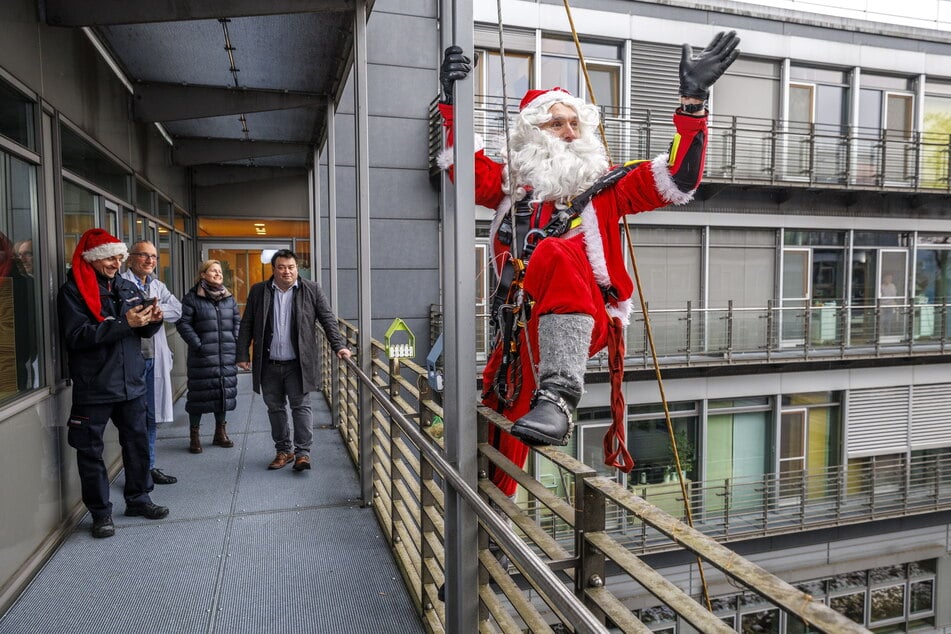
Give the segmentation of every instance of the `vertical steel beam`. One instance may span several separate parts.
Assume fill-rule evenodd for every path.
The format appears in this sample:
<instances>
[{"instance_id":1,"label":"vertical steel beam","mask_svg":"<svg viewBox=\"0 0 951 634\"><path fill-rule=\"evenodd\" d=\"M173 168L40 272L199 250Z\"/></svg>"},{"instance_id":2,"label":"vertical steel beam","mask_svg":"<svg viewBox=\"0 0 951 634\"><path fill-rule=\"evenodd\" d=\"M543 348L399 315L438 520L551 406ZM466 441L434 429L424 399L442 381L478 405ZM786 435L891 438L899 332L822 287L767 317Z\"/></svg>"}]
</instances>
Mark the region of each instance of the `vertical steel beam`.
<instances>
[{"instance_id":1,"label":"vertical steel beam","mask_svg":"<svg viewBox=\"0 0 951 634\"><path fill-rule=\"evenodd\" d=\"M329 287L327 291L328 300L335 311L339 311L338 299L337 264L337 235L336 170L335 113L335 105L329 104L327 111L327 192L328 229L328 253Z\"/></svg>"},{"instance_id":2,"label":"vertical steel beam","mask_svg":"<svg viewBox=\"0 0 951 634\"><path fill-rule=\"evenodd\" d=\"M356 215L357 223L358 280L358 363L366 376L372 376L371 355L371 339L372 335L371 312L370 227L369 210L368 125L366 0L357 0L354 7L353 70L354 86ZM364 506L371 505L373 496L372 473L372 425L371 394L365 385L361 383L359 399L360 433L360 472L361 494Z\"/></svg>"},{"instance_id":3,"label":"vertical steel beam","mask_svg":"<svg viewBox=\"0 0 951 634\"><path fill-rule=\"evenodd\" d=\"M477 490L477 437L475 377L475 320L475 276L473 252L475 236L474 213L474 160L473 83L471 76L455 85L454 146L455 188L443 176L443 191L452 193L444 197L443 252L445 398L444 403L445 445L447 458L469 485ZM447 603L446 608L446 631L462 634L478 631L479 617L478 586L478 517L456 492L451 489L446 492L445 550ZM473 57L473 9L471 0L444 0L442 4L443 48L453 44L462 48L468 56Z\"/></svg>"},{"instance_id":4,"label":"vertical steel beam","mask_svg":"<svg viewBox=\"0 0 951 634\"><path fill-rule=\"evenodd\" d=\"M337 228L336 181L335 108L333 103L329 103L327 109L327 187L328 243L327 253L328 257L329 286L326 290L329 301L335 313L339 315L337 272ZM331 388L332 398L331 407L333 424L335 428L340 420L340 393L338 388L339 374L336 363L332 371Z\"/></svg>"}]
</instances>

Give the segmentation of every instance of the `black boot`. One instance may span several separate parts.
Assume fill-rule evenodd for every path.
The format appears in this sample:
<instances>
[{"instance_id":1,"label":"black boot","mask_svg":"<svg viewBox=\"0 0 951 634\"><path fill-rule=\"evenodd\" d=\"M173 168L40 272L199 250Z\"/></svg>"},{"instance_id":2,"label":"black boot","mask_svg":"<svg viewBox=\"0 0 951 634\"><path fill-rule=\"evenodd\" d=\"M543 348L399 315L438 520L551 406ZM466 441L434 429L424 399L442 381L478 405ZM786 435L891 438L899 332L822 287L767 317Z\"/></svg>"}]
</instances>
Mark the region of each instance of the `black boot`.
<instances>
[{"instance_id":1,"label":"black boot","mask_svg":"<svg viewBox=\"0 0 951 634\"><path fill-rule=\"evenodd\" d=\"M573 429L572 411L577 405L583 393L584 376L594 321L593 317L585 314L543 314L538 319L538 344L539 348L538 387L534 395L531 410L516 421L511 430L511 434L530 445L566 445Z\"/></svg>"},{"instance_id":2,"label":"black boot","mask_svg":"<svg viewBox=\"0 0 951 634\"><path fill-rule=\"evenodd\" d=\"M573 430L572 412L580 399L580 394L572 394L563 389L543 385L536 391L533 401L532 409L517 421L510 430L513 435L529 445L566 445Z\"/></svg>"}]
</instances>

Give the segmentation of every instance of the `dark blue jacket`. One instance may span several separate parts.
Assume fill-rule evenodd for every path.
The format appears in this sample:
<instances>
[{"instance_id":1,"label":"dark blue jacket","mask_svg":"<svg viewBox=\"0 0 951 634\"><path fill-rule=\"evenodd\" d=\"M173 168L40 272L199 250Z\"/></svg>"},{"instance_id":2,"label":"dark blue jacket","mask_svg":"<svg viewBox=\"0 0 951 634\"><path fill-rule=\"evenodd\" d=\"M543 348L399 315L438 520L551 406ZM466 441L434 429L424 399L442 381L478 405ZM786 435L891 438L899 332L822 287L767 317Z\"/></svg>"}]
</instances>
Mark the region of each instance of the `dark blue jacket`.
<instances>
[{"instance_id":1,"label":"dark blue jacket","mask_svg":"<svg viewBox=\"0 0 951 634\"><path fill-rule=\"evenodd\" d=\"M235 409L237 392L237 369L235 363L236 342L240 323L240 317L235 299L230 295L216 302L206 296L200 285L196 285L184 297L182 303L182 315L176 323L177 330L188 347L187 362L187 388L186 411L193 414L230 411Z\"/></svg>"},{"instance_id":2,"label":"dark blue jacket","mask_svg":"<svg viewBox=\"0 0 951 634\"><path fill-rule=\"evenodd\" d=\"M124 317L127 310L146 299L135 284L118 276L108 281L98 276L103 322L97 321L81 296L72 274L69 270L66 283L60 288L58 299L58 313L61 332L67 353L70 377L73 383L72 396L73 404L97 404L127 401L146 394L145 373L145 361L141 351L141 339L150 337L163 325L160 321L136 328L130 327Z\"/></svg>"}]
</instances>

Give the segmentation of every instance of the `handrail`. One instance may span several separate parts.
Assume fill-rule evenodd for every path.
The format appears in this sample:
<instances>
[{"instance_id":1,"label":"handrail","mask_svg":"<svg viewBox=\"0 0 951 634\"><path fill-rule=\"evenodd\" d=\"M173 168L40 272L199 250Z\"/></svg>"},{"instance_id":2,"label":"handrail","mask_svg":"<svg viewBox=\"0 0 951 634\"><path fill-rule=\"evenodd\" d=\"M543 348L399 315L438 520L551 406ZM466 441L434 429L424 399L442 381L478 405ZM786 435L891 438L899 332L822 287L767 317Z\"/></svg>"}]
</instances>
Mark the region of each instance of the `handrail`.
<instances>
[{"instance_id":1,"label":"handrail","mask_svg":"<svg viewBox=\"0 0 951 634\"><path fill-rule=\"evenodd\" d=\"M738 307L730 300L723 306L701 308L689 301L684 308L648 308L660 363L668 367L697 367L713 365L738 365L764 363L778 359L785 363L873 358L943 355L951 342L951 334L944 323L949 315L949 301L943 299L932 303L910 303L858 305L838 302L829 302L808 306L775 306L772 301L765 307ZM635 311L626 332L626 369L652 369L643 316ZM606 354L594 356L593 364L602 370L606 363ZM483 336L481 340L487 344L491 337ZM485 314L476 316L487 323ZM438 306L431 310L438 315Z\"/></svg>"},{"instance_id":2,"label":"handrail","mask_svg":"<svg viewBox=\"0 0 951 634\"><path fill-rule=\"evenodd\" d=\"M428 386L425 369L406 359L382 360L383 346L371 341L371 376L363 375L354 361L339 364L336 383L323 385L326 391L340 394L339 429L353 460L370 459L374 482L372 506L428 632L446 632L446 610L436 598L444 571L445 487L450 487L473 509L481 527L478 542L480 623L472 623L473 631L519 631L554 632L553 621L582 632L603 631L605 618L623 632L647 633L648 628L625 601L647 599L630 586L631 579L700 631L724 631L717 615L709 612L684 590L649 567L611 526L620 516L641 524L640 530L672 537L665 550L688 548L760 596L763 601L826 632L867 632L859 625L844 626L838 613L755 566L698 531L683 533L687 526L555 447L532 448L536 462L544 462L561 473L561 484L548 486L514 464L487 443L488 424L507 430L512 423L487 407L477 406L480 470L478 491L469 486L442 456L438 431L442 410ZM518 501L506 497L486 475L498 468L516 480L521 491ZM372 411L361 413L356 395L365 384ZM370 424L371 447L359 447L362 425ZM358 334L351 325L341 320L341 330L351 342ZM338 364L322 337L321 357ZM512 572L497 558L506 556L518 571ZM743 564L740 576L733 572L737 562ZM536 592L527 592L518 575ZM449 601L473 598L449 596Z\"/></svg>"},{"instance_id":3,"label":"handrail","mask_svg":"<svg viewBox=\"0 0 951 634\"><path fill-rule=\"evenodd\" d=\"M405 416L359 367L351 358L345 362L368 388L376 399L398 423L402 431L412 439L417 448L438 472L476 513L487 528L491 536L515 561L519 568L546 599L554 601L553 609L557 609L575 625L577 631L608 634L608 630L558 578L555 573L504 524L502 520L478 494L426 440L423 436Z\"/></svg>"}]
</instances>

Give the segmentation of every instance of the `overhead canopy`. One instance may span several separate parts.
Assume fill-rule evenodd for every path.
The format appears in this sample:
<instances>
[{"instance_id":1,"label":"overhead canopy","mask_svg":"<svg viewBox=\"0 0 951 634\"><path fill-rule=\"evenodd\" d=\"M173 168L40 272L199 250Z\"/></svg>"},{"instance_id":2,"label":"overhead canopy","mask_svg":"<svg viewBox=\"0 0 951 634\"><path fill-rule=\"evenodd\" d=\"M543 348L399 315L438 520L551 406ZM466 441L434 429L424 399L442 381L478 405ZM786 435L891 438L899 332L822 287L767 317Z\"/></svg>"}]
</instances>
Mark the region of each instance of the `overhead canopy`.
<instances>
[{"instance_id":1,"label":"overhead canopy","mask_svg":"<svg viewBox=\"0 0 951 634\"><path fill-rule=\"evenodd\" d=\"M306 167L312 159L312 147L321 145L326 133L326 109L338 101L352 61L353 0L176 0L165 2L130 2L126 0L45 0L45 22L55 26L89 27L109 52L133 86L133 117L142 122L161 123L173 140L173 162L184 167L215 164L269 167Z\"/></svg>"}]
</instances>

